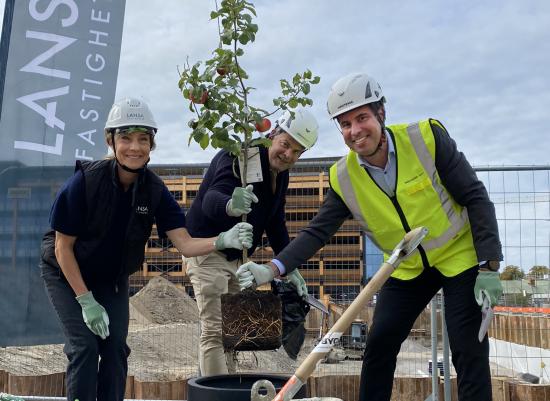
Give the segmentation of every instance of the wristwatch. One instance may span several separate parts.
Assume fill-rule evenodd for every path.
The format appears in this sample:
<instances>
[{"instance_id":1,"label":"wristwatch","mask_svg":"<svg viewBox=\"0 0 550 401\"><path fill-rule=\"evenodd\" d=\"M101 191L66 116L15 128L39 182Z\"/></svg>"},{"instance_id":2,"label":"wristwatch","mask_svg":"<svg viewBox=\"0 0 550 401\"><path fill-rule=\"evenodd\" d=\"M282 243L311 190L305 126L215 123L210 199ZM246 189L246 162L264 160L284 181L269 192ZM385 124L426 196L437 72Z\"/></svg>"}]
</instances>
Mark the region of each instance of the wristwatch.
<instances>
[{"instance_id":1,"label":"wristwatch","mask_svg":"<svg viewBox=\"0 0 550 401\"><path fill-rule=\"evenodd\" d=\"M499 261L489 260L491 261L487 261L484 263L479 265L480 270L481 269L485 269L496 272L497 271L498 271L500 267L500 263Z\"/></svg>"}]
</instances>

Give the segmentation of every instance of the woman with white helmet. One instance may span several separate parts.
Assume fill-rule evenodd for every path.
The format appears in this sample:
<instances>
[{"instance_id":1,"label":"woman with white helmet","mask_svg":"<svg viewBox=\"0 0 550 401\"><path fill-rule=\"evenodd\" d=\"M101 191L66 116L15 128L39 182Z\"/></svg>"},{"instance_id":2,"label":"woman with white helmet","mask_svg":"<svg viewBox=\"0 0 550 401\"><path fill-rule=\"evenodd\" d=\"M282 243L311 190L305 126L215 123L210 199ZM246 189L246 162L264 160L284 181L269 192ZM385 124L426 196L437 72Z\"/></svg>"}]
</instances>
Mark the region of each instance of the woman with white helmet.
<instances>
[{"instance_id":1,"label":"woman with white helmet","mask_svg":"<svg viewBox=\"0 0 550 401\"><path fill-rule=\"evenodd\" d=\"M491 401L491 386L488 356L488 342L479 305L496 303L502 292L498 271L502 253L494 207L483 184L440 122L432 118L409 124L385 125L385 99L380 86L372 77L360 73L346 76L337 81L331 89L327 103L329 116L336 120L350 153L330 168L330 188L317 215L299 235L267 265L259 265L251 262L240 267L237 273L242 287L261 285L283 272L290 273L316 253L349 217L356 219L369 239L385 253L386 258L405 233L418 226L428 227L429 234L414 254L396 269L379 294L364 356L359 399L363 401L390 401L397 355L416 318L437 292L442 288L445 296L446 321L454 364L458 377L458 398L463 401Z\"/></svg>"},{"instance_id":2,"label":"woman with white helmet","mask_svg":"<svg viewBox=\"0 0 550 401\"><path fill-rule=\"evenodd\" d=\"M110 111L105 128L105 139L113 155L104 160L87 162L77 162L75 174L66 182L57 195L50 214L51 231L45 234L42 244L42 257L40 265L48 294L61 323L66 338L65 351L69 361L66 375L67 399L85 401L123 401L127 374L127 360L130 350L126 343L129 319L129 275L142 268L145 245L155 222L160 238L167 237L185 256L195 256L231 247L238 249L249 247L252 241L252 226L242 222L211 238L192 238L187 231L184 213L159 177L147 168L150 152L155 146L155 137L158 127L147 104L140 99L126 98L115 103Z\"/></svg>"},{"instance_id":3,"label":"woman with white helmet","mask_svg":"<svg viewBox=\"0 0 550 401\"><path fill-rule=\"evenodd\" d=\"M254 171L249 171L249 175L253 175L257 178L249 181L247 188L242 188L238 160L228 152L222 150L213 158L187 216L187 227L191 235L199 237L216 235L239 221L242 215L247 214L247 220L253 227L253 240L248 252L249 257L261 242L262 234L265 232L271 246L276 254L289 243L289 237L285 223L285 197L289 182L289 170L304 152L315 144L318 134L318 123L309 110L301 108L292 111L285 111L277 121L275 127L268 136L272 141L269 147L260 146L257 154L258 168ZM242 253L234 250L227 249L222 251L216 251L204 256L195 257L188 260L188 274L193 285L201 323L201 332L199 352L199 363L202 375L227 374L229 371L222 343L221 293L238 293L240 289L235 275ZM307 295L307 288L302 277L297 271L288 278L297 288L299 295Z\"/></svg>"}]
</instances>

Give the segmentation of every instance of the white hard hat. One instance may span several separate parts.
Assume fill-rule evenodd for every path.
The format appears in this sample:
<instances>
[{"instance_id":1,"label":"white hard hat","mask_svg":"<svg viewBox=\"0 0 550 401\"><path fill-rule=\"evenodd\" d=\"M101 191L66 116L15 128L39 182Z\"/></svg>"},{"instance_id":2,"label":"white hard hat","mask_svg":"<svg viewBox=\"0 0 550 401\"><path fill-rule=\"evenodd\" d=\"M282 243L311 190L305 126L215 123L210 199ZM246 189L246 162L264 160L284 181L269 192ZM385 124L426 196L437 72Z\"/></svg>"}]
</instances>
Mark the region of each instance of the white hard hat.
<instances>
[{"instance_id":1,"label":"white hard hat","mask_svg":"<svg viewBox=\"0 0 550 401\"><path fill-rule=\"evenodd\" d=\"M147 104L143 100L128 97L123 99L116 101L109 112L105 127L106 130L114 128L129 126L137 126L148 127L157 130L157 124Z\"/></svg>"},{"instance_id":2,"label":"white hard hat","mask_svg":"<svg viewBox=\"0 0 550 401\"><path fill-rule=\"evenodd\" d=\"M307 150L311 148L316 143L318 136L318 124L312 113L308 110L301 108L291 112L290 110L286 110L279 118L276 122L277 125L286 132L301 145Z\"/></svg>"},{"instance_id":3,"label":"white hard hat","mask_svg":"<svg viewBox=\"0 0 550 401\"><path fill-rule=\"evenodd\" d=\"M385 98L379 83L367 74L359 73L354 73L341 78L333 84L328 97L327 106L328 112L331 118L335 118L340 115L348 111L367 104L380 101L385 102Z\"/></svg>"}]
</instances>

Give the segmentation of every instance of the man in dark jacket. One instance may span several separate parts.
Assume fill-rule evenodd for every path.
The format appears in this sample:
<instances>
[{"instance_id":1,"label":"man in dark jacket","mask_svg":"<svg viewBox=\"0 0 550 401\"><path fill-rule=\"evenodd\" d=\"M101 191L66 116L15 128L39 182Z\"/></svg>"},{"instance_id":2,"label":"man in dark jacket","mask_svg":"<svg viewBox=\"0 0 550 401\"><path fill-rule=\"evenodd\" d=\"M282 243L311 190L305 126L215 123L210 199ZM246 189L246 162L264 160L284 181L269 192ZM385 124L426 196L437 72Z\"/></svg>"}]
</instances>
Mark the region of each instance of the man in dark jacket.
<instances>
[{"instance_id":1,"label":"man in dark jacket","mask_svg":"<svg viewBox=\"0 0 550 401\"><path fill-rule=\"evenodd\" d=\"M397 355L417 316L441 287L445 297L445 311L453 362L457 372L459 399L463 401L491 401L491 388L487 336L480 342L478 338L482 316L479 306L485 300L494 306L502 292L498 271L502 253L494 207L484 186L441 123L432 119L410 124L385 126L385 100L380 85L367 74L353 74L342 78L334 84L329 95L328 108L330 116L338 122L344 141L350 149L350 153L330 168L330 190L317 215L299 235L266 266L250 262L240 267L237 273L242 288L260 285L283 273L287 274L314 255L350 216L358 221L366 234L385 254L386 258L405 233L416 227L427 226L429 233L416 253L403 262L381 289L368 336L361 377L360 401L390 401Z\"/></svg>"},{"instance_id":2,"label":"man in dark jacket","mask_svg":"<svg viewBox=\"0 0 550 401\"><path fill-rule=\"evenodd\" d=\"M242 189L238 159L226 151L221 151L214 157L199 189L198 194L187 215L187 227L191 235L201 237L214 236L240 221L242 215L247 213L247 222L253 226L253 240L248 255L253 253L265 232L275 255L288 244L289 238L285 222L285 196L289 181L288 169L292 167L304 151L312 147L316 141L318 125L312 114L307 109L298 109L292 112L287 111L279 118L275 127L269 136L273 141L269 148L262 147L250 149L247 178L248 186ZM192 282L199 310L201 329L199 356L200 369L203 375L228 374L228 368L222 342L221 293L238 293L240 289L235 273L241 261L242 253L234 250L224 250L188 259L188 274ZM287 278L295 284L300 294L304 294L307 290L302 276L297 271Z\"/></svg>"}]
</instances>

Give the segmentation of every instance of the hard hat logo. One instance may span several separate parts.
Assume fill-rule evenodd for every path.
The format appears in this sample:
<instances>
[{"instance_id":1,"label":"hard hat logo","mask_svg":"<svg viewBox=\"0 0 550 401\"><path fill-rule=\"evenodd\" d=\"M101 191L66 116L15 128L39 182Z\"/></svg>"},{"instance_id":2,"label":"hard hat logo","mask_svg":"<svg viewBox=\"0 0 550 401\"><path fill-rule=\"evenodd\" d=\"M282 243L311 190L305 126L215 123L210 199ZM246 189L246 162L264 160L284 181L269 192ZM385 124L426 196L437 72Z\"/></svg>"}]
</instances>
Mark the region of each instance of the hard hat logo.
<instances>
[{"instance_id":1,"label":"hard hat logo","mask_svg":"<svg viewBox=\"0 0 550 401\"><path fill-rule=\"evenodd\" d=\"M125 98L114 103L109 113L105 128L106 130L134 125L138 125L151 128L156 131L158 127L153 115L148 106L144 101L136 98Z\"/></svg>"},{"instance_id":2,"label":"hard hat logo","mask_svg":"<svg viewBox=\"0 0 550 401\"><path fill-rule=\"evenodd\" d=\"M365 99L371 98L372 96L372 94L370 86L371 82L369 81L367 84L365 92Z\"/></svg>"},{"instance_id":3,"label":"hard hat logo","mask_svg":"<svg viewBox=\"0 0 550 401\"><path fill-rule=\"evenodd\" d=\"M138 99L129 98L128 97L127 102L130 107L139 107L141 105L141 101Z\"/></svg>"},{"instance_id":4,"label":"hard hat logo","mask_svg":"<svg viewBox=\"0 0 550 401\"><path fill-rule=\"evenodd\" d=\"M314 116L306 109L301 108L294 111L287 110L283 114L275 123L307 150L311 148L316 143L318 135L318 124Z\"/></svg>"},{"instance_id":5,"label":"hard hat logo","mask_svg":"<svg viewBox=\"0 0 550 401\"><path fill-rule=\"evenodd\" d=\"M141 113L128 113L127 116L128 119L136 119L143 120L145 118L143 114Z\"/></svg>"}]
</instances>

